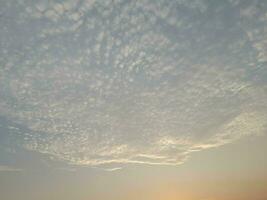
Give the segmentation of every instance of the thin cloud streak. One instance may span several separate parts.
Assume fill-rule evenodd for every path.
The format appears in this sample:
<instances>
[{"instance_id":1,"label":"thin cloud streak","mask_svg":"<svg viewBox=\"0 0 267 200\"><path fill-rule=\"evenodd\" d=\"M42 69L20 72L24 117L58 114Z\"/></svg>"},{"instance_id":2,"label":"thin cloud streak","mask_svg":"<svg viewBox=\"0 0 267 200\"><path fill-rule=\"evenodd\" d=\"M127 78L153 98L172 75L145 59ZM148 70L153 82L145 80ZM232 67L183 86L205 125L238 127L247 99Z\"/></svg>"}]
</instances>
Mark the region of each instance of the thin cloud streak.
<instances>
[{"instance_id":1,"label":"thin cloud streak","mask_svg":"<svg viewBox=\"0 0 267 200\"><path fill-rule=\"evenodd\" d=\"M10 166L4 165L0 165L0 172L21 172L24 170L20 168L15 168Z\"/></svg>"}]
</instances>

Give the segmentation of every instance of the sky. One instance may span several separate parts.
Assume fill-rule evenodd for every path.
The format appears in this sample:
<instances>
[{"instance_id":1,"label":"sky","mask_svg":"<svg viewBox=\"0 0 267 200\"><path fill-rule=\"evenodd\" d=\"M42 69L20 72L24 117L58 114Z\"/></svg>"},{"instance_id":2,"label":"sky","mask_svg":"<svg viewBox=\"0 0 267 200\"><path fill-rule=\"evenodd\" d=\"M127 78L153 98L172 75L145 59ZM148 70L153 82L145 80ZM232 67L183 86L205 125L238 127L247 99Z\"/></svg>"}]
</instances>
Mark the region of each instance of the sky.
<instances>
[{"instance_id":1,"label":"sky","mask_svg":"<svg viewBox=\"0 0 267 200\"><path fill-rule=\"evenodd\" d=\"M0 0L0 195L5 200L69 200L73 199L82 200L137 200L267 200L267 178L267 62L267 1L261 0L103 0Z\"/></svg>"}]
</instances>

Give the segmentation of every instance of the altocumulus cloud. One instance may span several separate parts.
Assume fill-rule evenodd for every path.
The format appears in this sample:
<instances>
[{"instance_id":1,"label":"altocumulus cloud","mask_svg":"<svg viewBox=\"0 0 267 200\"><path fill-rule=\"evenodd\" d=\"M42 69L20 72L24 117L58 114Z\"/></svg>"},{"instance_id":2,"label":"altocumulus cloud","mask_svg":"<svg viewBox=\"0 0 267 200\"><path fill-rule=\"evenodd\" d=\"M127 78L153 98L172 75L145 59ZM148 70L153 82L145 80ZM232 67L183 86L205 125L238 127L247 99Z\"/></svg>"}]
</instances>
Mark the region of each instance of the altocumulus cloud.
<instances>
[{"instance_id":1,"label":"altocumulus cloud","mask_svg":"<svg viewBox=\"0 0 267 200\"><path fill-rule=\"evenodd\" d=\"M46 154L70 164L91 166L112 163L134 163L176 165L183 163L192 152L215 147L233 142L244 136L255 136L266 133L267 117L267 91L266 82L267 70L266 66L267 60L267 5L266 1L225 0L212 2L204 0L185 1L181 0L168 1L160 0L129 1L121 0L80 1L68 0L60 2L56 1L10 1L0 2L1 21L0 37L2 38L0 56L0 115L11 123L6 134L18 145L28 150Z\"/></svg>"}]
</instances>

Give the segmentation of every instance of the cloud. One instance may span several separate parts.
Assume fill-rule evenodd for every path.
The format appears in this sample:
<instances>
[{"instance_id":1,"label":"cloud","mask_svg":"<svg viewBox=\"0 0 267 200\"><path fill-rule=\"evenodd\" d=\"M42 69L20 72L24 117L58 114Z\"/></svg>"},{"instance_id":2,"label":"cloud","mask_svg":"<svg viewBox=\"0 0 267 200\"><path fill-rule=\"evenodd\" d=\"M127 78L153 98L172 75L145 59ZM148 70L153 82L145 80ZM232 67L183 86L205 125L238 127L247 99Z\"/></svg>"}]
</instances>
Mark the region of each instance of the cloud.
<instances>
[{"instance_id":1,"label":"cloud","mask_svg":"<svg viewBox=\"0 0 267 200\"><path fill-rule=\"evenodd\" d=\"M0 165L0 172L20 172L24 170L20 168L15 168L10 166L2 165Z\"/></svg>"},{"instance_id":2,"label":"cloud","mask_svg":"<svg viewBox=\"0 0 267 200\"><path fill-rule=\"evenodd\" d=\"M58 168L55 169L68 172L74 172L78 171L74 168L65 167L62 167Z\"/></svg>"},{"instance_id":3,"label":"cloud","mask_svg":"<svg viewBox=\"0 0 267 200\"><path fill-rule=\"evenodd\" d=\"M26 2L15 5L4 3L2 7L12 13L16 13L9 22L1 21L2 32L0 36L5 39L5 46L0 56L3 66L0 70L0 114L14 125L6 127L7 135L17 144L26 149L45 154L54 159L64 161L69 164L94 166L99 165L129 163L159 165L176 165L184 163L193 152L216 147L234 142L242 137L262 135L266 132L267 111L266 76L265 47L267 19L263 11L267 4L259 6L253 3L243 4L238 1L223 1L215 5L202 1L163 1L146 0L138 2L114 1L84 1L81 5L72 0L60 4L53 1L45 5L39 1L32 4Z\"/></svg>"},{"instance_id":4,"label":"cloud","mask_svg":"<svg viewBox=\"0 0 267 200\"><path fill-rule=\"evenodd\" d=\"M123 169L120 167L116 167L118 168L113 168L103 169L106 171L110 172L117 171Z\"/></svg>"}]
</instances>

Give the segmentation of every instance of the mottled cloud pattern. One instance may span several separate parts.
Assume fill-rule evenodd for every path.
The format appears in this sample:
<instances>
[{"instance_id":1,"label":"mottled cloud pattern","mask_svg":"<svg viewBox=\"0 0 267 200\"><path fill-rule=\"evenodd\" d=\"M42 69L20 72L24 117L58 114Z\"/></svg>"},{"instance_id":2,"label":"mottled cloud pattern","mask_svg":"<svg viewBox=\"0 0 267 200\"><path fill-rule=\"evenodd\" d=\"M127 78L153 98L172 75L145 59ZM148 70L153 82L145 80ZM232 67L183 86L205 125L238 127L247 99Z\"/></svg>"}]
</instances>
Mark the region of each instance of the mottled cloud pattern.
<instances>
[{"instance_id":1,"label":"mottled cloud pattern","mask_svg":"<svg viewBox=\"0 0 267 200\"><path fill-rule=\"evenodd\" d=\"M266 133L267 115L267 2L263 0L225 0L219 1L197 0L190 1L182 0L165 1L160 0L127 1L123 0L101 1L83 0L49 1L37 0L31 1L12 0L0 2L1 45L0 58L0 115L13 125L8 126L7 137L15 141L19 146L31 151L42 153L70 164L90 166L113 163L134 163L176 165L184 162L192 152L215 147L233 142L244 136L254 136Z\"/></svg>"}]
</instances>

